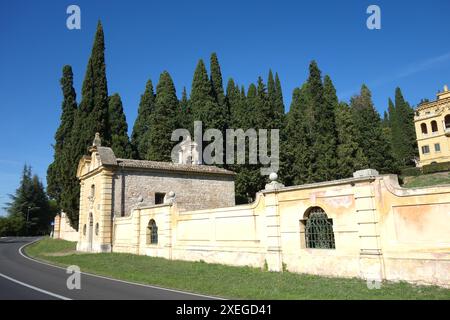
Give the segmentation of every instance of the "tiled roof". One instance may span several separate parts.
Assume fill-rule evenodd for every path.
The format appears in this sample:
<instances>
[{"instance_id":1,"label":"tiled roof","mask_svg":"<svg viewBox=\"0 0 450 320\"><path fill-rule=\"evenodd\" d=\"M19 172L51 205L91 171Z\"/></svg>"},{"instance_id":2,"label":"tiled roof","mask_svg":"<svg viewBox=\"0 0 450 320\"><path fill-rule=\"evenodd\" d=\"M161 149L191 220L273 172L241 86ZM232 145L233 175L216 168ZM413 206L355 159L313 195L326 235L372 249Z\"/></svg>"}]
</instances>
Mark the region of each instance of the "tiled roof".
<instances>
[{"instance_id":1,"label":"tiled roof","mask_svg":"<svg viewBox=\"0 0 450 320\"><path fill-rule=\"evenodd\" d=\"M117 165L122 167L129 168L135 168L150 169L168 171L188 172L201 173L219 174L226 175L235 175L234 172L213 166L203 165L197 165L179 164L168 162L151 161L143 160L121 159L117 158Z\"/></svg>"}]
</instances>

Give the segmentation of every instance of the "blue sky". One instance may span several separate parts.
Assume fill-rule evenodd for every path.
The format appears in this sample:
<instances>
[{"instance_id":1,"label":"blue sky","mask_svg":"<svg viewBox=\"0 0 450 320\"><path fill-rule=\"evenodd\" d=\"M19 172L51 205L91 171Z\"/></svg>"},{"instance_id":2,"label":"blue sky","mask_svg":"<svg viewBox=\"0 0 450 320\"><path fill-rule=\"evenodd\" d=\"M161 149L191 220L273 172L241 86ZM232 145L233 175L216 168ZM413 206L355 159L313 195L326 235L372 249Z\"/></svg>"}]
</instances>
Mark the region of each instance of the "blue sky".
<instances>
[{"instance_id":1,"label":"blue sky","mask_svg":"<svg viewBox=\"0 0 450 320\"><path fill-rule=\"evenodd\" d=\"M381 114L386 108L388 97L392 97L396 86L400 86L407 100L415 106L422 98L434 99L437 91L446 83L450 83L450 44L448 40L450 1L444 1L262 1L214 1L210 0L194 1L51 1L0 0L0 129L0 207L16 189L24 163L30 164L41 178L45 180L46 170L53 157L52 146L54 133L59 123L61 100L59 81L63 65L70 64L73 68L78 101L97 21L101 18L105 32L107 72L110 95L116 91L121 95L130 130L136 117L139 100L149 77L156 83L162 70L168 70L173 77L179 96L184 85L189 91L194 69L199 58L209 60L210 52L217 52L225 81L231 76L240 84L247 86L260 75L266 78L269 68L279 73L287 109L294 89L306 80L308 63L314 58L323 72L331 76L340 99L347 100L357 92L362 83L366 83L372 91L375 104ZM71 3L81 7L81 30L67 30L66 25L66 9ZM381 30L369 30L366 26L366 9L372 3L381 7Z\"/></svg>"}]
</instances>

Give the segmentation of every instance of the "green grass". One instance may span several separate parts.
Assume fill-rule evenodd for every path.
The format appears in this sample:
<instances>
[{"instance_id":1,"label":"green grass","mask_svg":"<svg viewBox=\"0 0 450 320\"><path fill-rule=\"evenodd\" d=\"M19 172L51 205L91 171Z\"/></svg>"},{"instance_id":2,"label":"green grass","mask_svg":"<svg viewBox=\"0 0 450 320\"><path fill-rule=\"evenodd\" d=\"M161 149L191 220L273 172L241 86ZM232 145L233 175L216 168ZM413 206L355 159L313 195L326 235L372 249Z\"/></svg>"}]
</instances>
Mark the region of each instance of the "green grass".
<instances>
[{"instance_id":1,"label":"green grass","mask_svg":"<svg viewBox=\"0 0 450 320\"><path fill-rule=\"evenodd\" d=\"M124 280L228 298L245 299L446 299L450 299L450 290L432 286L415 286L404 282L398 283L384 282L380 289L368 290L366 281L360 279L332 278L286 272L270 272L248 267L236 267L200 262L172 261L160 258L116 253L86 254L74 254L69 252L75 248L75 243L47 238L26 248L26 253L31 256L60 265L78 265L83 272L93 273ZM59 250L67 255L55 255Z\"/></svg>"},{"instance_id":2,"label":"green grass","mask_svg":"<svg viewBox=\"0 0 450 320\"><path fill-rule=\"evenodd\" d=\"M422 175L414 177L407 177L407 179L404 184L403 187L408 188L414 188L431 186L445 184L450 184L450 173L446 172L444 173L438 173Z\"/></svg>"}]
</instances>

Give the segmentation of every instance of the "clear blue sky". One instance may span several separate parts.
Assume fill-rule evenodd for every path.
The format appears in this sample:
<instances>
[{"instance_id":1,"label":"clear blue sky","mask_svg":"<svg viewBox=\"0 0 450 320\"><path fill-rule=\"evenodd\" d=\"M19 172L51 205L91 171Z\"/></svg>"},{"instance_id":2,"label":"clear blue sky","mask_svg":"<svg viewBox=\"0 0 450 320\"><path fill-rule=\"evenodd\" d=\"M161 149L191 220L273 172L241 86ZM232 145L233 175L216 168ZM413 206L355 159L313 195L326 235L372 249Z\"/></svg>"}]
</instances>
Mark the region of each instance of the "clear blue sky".
<instances>
[{"instance_id":1,"label":"clear blue sky","mask_svg":"<svg viewBox=\"0 0 450 320\"><path fill-rule=\"evenodd\" d=\"M61 100L59 81L63 64L70 64L73 68L78 101L97 21L101 18L105 32L108 85L110 94L118 91L122 97L130 131L136 117L139 100L149 77L156 83L162 70L168 70L174 79L179 96L184 85L189 91L194 69L199 58L209 60L210 52L217 52L225 81L231 76L240 84L247 86L261 75L266 78L269 67L280 74L287 109L290 102L293 88L302 84L306 78L308 63L315 58L324 74L329 74L334 82L340 99L347 100L357 92L362 83L366 83L372 91L375 104L381 114L386 108L388 97L392 97L396 86L400 86L407 100L415 106L422 98L434 99L436 92L446 83L450 83L449 1L258 1L150 1L46 1L0 0L0 144L0 207L16 189L24 163L30 164L41 178L45 180L46 170L53 157L52 145L55 131L59 123ZM382 30L367 30L366 25L366 9L372 3L381 7ZM81 7L81 30L67 30L66 25L66 9L72 3Z\"/></svg>"}]
</instances>

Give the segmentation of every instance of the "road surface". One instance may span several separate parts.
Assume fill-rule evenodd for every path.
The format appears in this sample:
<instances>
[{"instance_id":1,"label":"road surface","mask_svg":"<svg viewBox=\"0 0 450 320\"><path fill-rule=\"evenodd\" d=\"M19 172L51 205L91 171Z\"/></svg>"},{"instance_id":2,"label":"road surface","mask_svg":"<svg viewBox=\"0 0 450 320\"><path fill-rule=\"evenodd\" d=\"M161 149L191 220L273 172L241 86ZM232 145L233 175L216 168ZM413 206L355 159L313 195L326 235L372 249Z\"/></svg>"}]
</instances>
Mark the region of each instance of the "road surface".
<instances>
[{"instance_id":1,"label":"road surface","mask_svg":"<svg viewBox=\"0 0 450 320\"><path fill-rule=\"evenodd\" d=\"M32 299L41 300L60 299L65 300L80 299L84 300L97 299L170 300L190 300L215 299L211 297L156 287L137 284L81 273L81 289L68 290L66 283L69 276L65 269L38 262L24 255L21 248L28 243L35 241L38 238L22 238L9 237L0 239L0 300L11 299L27 300Z\"/></svg>"}]
</instances>

